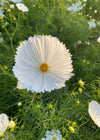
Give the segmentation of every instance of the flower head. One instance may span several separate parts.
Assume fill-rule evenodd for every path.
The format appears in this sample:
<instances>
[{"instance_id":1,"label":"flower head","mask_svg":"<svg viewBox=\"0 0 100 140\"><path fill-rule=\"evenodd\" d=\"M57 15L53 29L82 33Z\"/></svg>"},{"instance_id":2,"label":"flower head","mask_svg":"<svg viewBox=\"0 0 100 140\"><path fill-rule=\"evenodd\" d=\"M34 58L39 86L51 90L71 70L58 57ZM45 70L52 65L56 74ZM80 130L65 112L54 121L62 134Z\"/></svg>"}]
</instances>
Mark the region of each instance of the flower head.
<instances>
[{"instance_id":1,"label":"flower head","mask_svg":"<svg viewBox=\"0 0 100 140\"><path fill-rule=\"evenodd\" d=\"M19 81L18 80L17 87L16 88L20 89L24 89L21 82Z\"/></svg>"},{"instance_id":2,"label":"flower head","mask_svg":"<svg viewBox=\"0 0 100 140\"><path fill-rule=\"evenodd\" d=\"M79 83L80 87L83 87L84 86L84 82L80 79L79 81L78 79L78 85Z\"/></svg>"},{"instance_id":3,"label":"flower head","mask_svg":"<svg viewBox=\"0 0 100 140\"><path fill-rule=\"evenodd\" d=\"M89 107L88 111L90 116L94 122L99 128L100 126L100 106L96 101L92 101L89 103Z\"/></svg>"},{"instance_id":4,"label":"flower head","mask_svg":"<svg viewBox=\"0 0 100 140\"><path fill-rule=\"evenodd\" d=\"M91 29L96 27L96 24L94 20L92 19L89 21L88 22L89 28Z\"/></svg>"},{"instance_id":5,"label":"flower head","mask_svg":"<svg viewBox=\"0 0 100 140\"><path fill-rule=\"evenodd\" d=\"M4 12L0 7L0 17L4 17L5 15L2 13Z\"/></svg>"},{"instance_id":6,"label":"flower head","mask_svg":"<svg viewBox=\"0 0 100 140\"><path fill-rule=\"evenodd\" d=\"M97 13L97 10L94 10L94 13Z\"/></svg>"},{"instance_id":7,"label":"flower head","mask_svg":"<svg viewBox=\"0 0 100 140\"><path fill-rule=\"evenodd\" d=\"M21 3L17 3L16 5L18 9L22 11L23 12L28 12L29 11L27 7L23 4Z\"/></svg>"},{"instance_id":8,"label":"flower head","mask_svg":"<svg viewBox=\"0 0 100 140\"><path fill-rule=\"evenodd\" d=\"M8 116L7 115L3 113L4 114L0 114L0 136L2 136L4 132L5 132L7 128L9 123Z\"/></svg>"},{"instance_id":9,"label":"flower head","mask_svg":"<svg viewBox=\"0 0 100 140\"><path fill-rule=\"evenodd\" d=\"M83 7L85 7L86 4L84 3L82 6L82 2L80 1L76 2L78 3L73 4L69 7L66 9L69 11L77 12L83 9Z\"/></svg>"},{"instance_id":10,"label":"flower head","mask_svg":"<svg viewBox=\"0 0 100 140\"><path fill-rule=\"evenodd\" d=\"M48 105L49 110L50 109L54 108L53 107L53 106L50 102Z\"/></svg>"},{"instance_id":11,"label":"flower head","mask_svg":"<svg viewBox=\"0 0 100 140\"><path fill-rule=\"evenodd\" d=\"M14 128L15 127L15 123L12 119L9 123L8 127L10 128Z\"/></svg>"},{"instance_id":12,"label":"flower head","mask_svg":"<svg viewBox=\"0 0 100 140\"><path fill-rule=\"evenodd\" d=\"M70 129L71 133L75 133L75 131L74 127L70 126L69 127L69 131Z\"/></svg>"},{"instance_id":13,"label":"flower head","mask_svg":"<svg viewBox=\"0 0 100 140\"><path fill-rule=\"evenodd\" d=\"M21 0L8 0L14 2L14 3L18 3L19 1L19 3L23 1Z\"/></svg>"},{"instance_id":14,"label":"flower head","mask_svg":"<svg viewBox=\"0 0 100 140\"><path fill-rule=\"evenodd\" d=\"M82 42L83 41L79 40L75 43L77 44L81 44Z\"/></svg>"},{"instance_id":15,"label":"flower head","mask_svg":"<svg viewBox=\"0 0 100 140\"><path fill-rule=\"evenodd\" d=\"M18 102L18 106L22 106L22 102Z\"/></svg>"},{"instance_id":16,"label":"flower head","mask_svg":"<svg viewBox=\"0 0 100 140\"><path fill-rule=\"evenodd\" d=\"M38 104L37 103L36 108L40 108L40 105Z\"/></svg>"},{"instance_id":17,"label":"flower head","mask_svg":"<svg viewBox=\"0 0 100 140\"><path fill-rule=\"evenodd\" d=\"M1 4L2 7L5 3L5 0L1 0L0 4Z\"/></svg>"},{"instance_id":18,"label":"flower head","mask_svg":"<svg viewBox=\"0 0 100 140\"><path fill-rule=\"evenodd\" d=\"M0 39L0 43L2 43L4 41L2 37Z\"/></svg>"},{"instance_id":19,"label":"flower head","mask_svg":"<svg viewBox=\"0 0 100 140\"><path fill-rule=\"evenodd\" d=\"M82 93L83 91L83 90L80 86L78 89L79 93Z\"/></svg>"},{"instance_id":20,"label":"flower head","mask_svg":"<svg viewBox=\"0 0 100 140\"><path fill-rule=\"evenodd\" d=\"M41 140L63 140L62 137L62 135L61 135L59 130L53 130L49 131L46 131L46 138L42 138Z\"/></svg>"},{"instance_id":21,"label":"flower head","mask_svg":"<svg viewBox=\"0 0 100 140\"><path fill-rule=\"evenodd\" d=\"M10 6L11 9L14 9L14 5L12 3Z\"/></svg>"},{"instance_id":22,"label":"flower head","mask_svg":"<svg viewBox=\"0 0 100 140\"><path fill-rule=\"evenodd\" d=\"M98 43L100 43L100 37L98 37L97 40Z\"/></svg>"},{"instance_id":23,"label":"flower head","mask_svg":"<svg viewBox=\"0 0 100 140\"><path fill-rule=\"evenodd\" d=\"M39 92L50 91L56 89L58 89L65 86L65 81L70 79L74 74L70 72L74 71L73 70L72 65L71 54L70 54L68 49L66 49L65 45L59 41L56 37L41 35L43 36L37 36L31 37L26 41L23 42L19 48L18 46L17 53L15 60L16 62L14 68L13 66L13 71L15 75L15 76L22 84L23 88L27 88L27 90L31 90L33 92Z\"/></svg>"}]
</instances>

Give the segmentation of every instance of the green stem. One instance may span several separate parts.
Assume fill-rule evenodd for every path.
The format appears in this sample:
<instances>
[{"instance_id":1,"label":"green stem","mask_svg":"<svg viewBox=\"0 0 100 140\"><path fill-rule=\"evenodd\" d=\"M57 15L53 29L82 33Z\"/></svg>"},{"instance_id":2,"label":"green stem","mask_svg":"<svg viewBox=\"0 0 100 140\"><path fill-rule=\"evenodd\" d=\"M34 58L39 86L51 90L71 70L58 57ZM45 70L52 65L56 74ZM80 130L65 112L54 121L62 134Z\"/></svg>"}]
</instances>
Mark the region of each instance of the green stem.
<instances>
[{"instance_id":1,"label":"green stem","mask_svg":"<svg viewBox=\"0 0 100 140\"><path fill-rule=\"evenodd\" d=\"M11 48L13 52L14 54L15 52L15 51L13 47L13 38L10 39L11 43Z\"/></svg>"},{"instance_id":2,"label":"green stem","mask_svg":"<svg viewBox=\"0 0 100 140\"><path fill-rule=\"evenodd\" d=\"M7 45L3 44L1 44L8 52L9 50L9 49Z\"/></svg>"},{"instance_id":3,"label":"green stem","mask_svg":"<svg viewBox=\"0 0 100 140\"><path fill-rule=\"evenodd\" d=\"M59 111L58 116L60 115L61 111L63 108L68 99L72 96L74 92L77 88L76 86L73 91L69 94L61 107Z\"/></svg>"},{"instance_id":4,"label":"green stem","mask_svg":"<svg viewBox=\"0 0 100 140\"><path fill-rule=\"evenodd\" d=\"M6 28L5 26L4 28L10 40L10 38L11 38L7 29Z\"/></svg>"},{"instance_id":5,"label":"green stem","mask_svg":"<svg viewBox=\"0 0 100 140\"><path fill-rule=\"evenodd\" d=\"M76 130L83 126L84 125L88 122L90 121L88 119L87 121L81 124L81 125L74 129Z\"/></svg>"}]
</instances>

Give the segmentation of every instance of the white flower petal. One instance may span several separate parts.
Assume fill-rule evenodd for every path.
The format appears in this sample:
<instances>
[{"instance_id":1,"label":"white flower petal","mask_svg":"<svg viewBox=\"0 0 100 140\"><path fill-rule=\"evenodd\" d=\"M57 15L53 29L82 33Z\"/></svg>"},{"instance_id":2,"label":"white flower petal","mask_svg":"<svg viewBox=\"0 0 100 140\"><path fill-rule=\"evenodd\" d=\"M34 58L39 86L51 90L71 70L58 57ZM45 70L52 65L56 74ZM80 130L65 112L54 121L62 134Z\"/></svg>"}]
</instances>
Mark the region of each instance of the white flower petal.
<instances>
[{"instance_id":1,"label":"white flower petal","mask_svg":"<svg viewBox=\"0 0 100 140\"><path fill-rule=\"evenodd\" d=\"M14 9L14 5L12 4L10 4L10 8L13 9Z\"/></svg>"},{"instance_id":2,"label":"white flower petal","mask_svg":"<svg viewBox=\"0 0 100 140\"><path fill-rule=\"evenodd\" d=\"M8 116L7 115L3 113L4 114L0 114L0 135L2 135L6 130L9 124Z\"/></svg>"},{"instance_id":3,"label":"white flower petal","mask_svg":"<svg viewBox=\"0 0 100 140\"><path fill-rule=\"evenodd\" d=\"M18 80L17 87L19 89L24 89L23 84L19 81Z\"/></svg>"},{"instance_id":4,"label":"white flower petal","mask_svg":"<svg viewBox=\"0 0 100 140\"><path fill-rule=\"evenodd\" d=\"M94 21L90 20L91 21L88 21L89 28L91 29L96 27L96 23Z\"/></svg>"},{"instance_id":5,"label":"white flower petal","mask_svg":"<svg viewBox=\"0 0 100 140\"><path fill-rule=\"evenodd\" d=\"M98 43L100 43L100 37L98 37L97 40Z\"/></svg>"},{"instance_id":6,"label":"white flower petal","mask_svg":"<svg viewBox=\"0 0 100 140\"><path fill-rule=\"evenodd\" d=\"M18 9L22 11L23 12L28 12L29 11L27 7L23 4L21 3L17 3L16 5Z\"/></svg>"},{"instance_id":7,"label":"white flower petal","mask_svg":"<svg viewBox=\"0 0 100 140\"><path fill-rule=\"evenodd\" d=\"M85 2L82 6L82 2L80 1L76 2L78 3L73 4L69 7L66 9L69 11L74 11L71 13L75 12L79 12L77 11L84 9L82 8L86 6Z\"/></svg>"},{"instance_id":8,"label":"white flower petal","mask_svg":"<svg viewBox=\"0 0 100 140\"><path fill-rule=\"evenodd\" d=\"M4 17L5 15L2 13L4 12L0 7L0 17Z\"/></svg>"},{"instance_id":9,"label":"white flower petal","mask_svg":"<svg viewBox=\"0 0 100 140\"><path fill-rule=\"evenodd\" d=\"M1 4L2 7L5 3L5 0L1 0L0 4Z\"/></svg>"},{"instance_id":10,"label":"white flower petal","mask_svg":"<svg viewBox=\"0 0 100 140\"><path fill-rule=\"evenodd\" d=\"M56 137L56 140L62 140L62 135L61 135L59 130L52 130L50 131L46 131L46 138L42 138L41 140L53 140L53 137Z\"/></svg>"},{"instance_id":11,"label":"white flower petal","mask_svg":"<svg viewBox=\"0 0 100 140\"><path fill-rule=\"evenodd\" d=\"M8 0L14 2L14 3L18 3L19 1L19 3L23 1L21 0Z\"/></svg>"},{"instance_id":12,"label":"white flower petal","mask_svg":"<svg viewBox=\"0 0 100 140\"><path fill-rule=\"evenodd\" d=\"M31 37L27 40L29 41L24 41L23 45L20 45L17 49L17 53L15 57L15 66L13 67L13 71L15 75L15 76L22 84L25 89L26 87L28 91L29 90L39 92L49 91L60 88L65 86L65 81L70 79L74 74L72 72L73 70L72 65L71 54L70 54L68 49L66 49L65 45L61 43L58 39L49 35L50 36L46 36L42 35L43 36L37 36ZM44 63L47 64L49 67L47 71L46 72L42 72L40 69L40 65Z\"/></svg>"},{"instance_id":13,"label":"white flower petal","mask_svg":"<svg viewBox=\"0 0 100 140\"><path fill-rule=\"evenodd\" d=\"M88 110L89 114L94 122L95 122L96 125L100 127L100 105L95 101L91 101L89 104L89 109Z\"/></svg>"}]
</instances>

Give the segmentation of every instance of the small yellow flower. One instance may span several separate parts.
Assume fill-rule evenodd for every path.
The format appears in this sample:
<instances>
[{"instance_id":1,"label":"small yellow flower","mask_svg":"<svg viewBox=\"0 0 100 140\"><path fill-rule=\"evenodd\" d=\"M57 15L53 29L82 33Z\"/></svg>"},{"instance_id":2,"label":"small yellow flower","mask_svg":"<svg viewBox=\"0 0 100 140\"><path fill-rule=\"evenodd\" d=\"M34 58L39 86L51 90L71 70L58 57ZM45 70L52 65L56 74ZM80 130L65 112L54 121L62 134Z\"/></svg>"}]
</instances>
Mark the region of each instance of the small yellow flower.
<instances>
[{"instance_id":1,"label":"small yellow flower","mask_svg":"<svg viewBox=\"0 0 100 140\"><path fill-rule=\"evenodd\" d=\"M8 69L8 67L6 66L4 66L4 69Z\"/></svg>"},{"instance_id":2,"label":"small yellow flower","mask_svg":"<svg viewBox=\"0 0 100 140\"><path fill-rule=\"evenodd\" d=\"M36 5L31 5L34 7L36 7Z\"/></svg>"},{"instance_id":3,"label":"small yellow flower","mask_svg":"<svg viewBox=\"0 0 100 140\"><path fill-rule=\"evenodd\" d=\"M23 45L23 41L19 41L19 44L22 45Z\"/></svg>"},{"instance_id":4,"label":"small yellow flower","mask_svg":"<svg viewBox=\"0 0 100 140\"><path fill-rule=\"evenodd\" d=\"M75 132L75 129L71 126L69 126L69 130L73 133Z\"/></svg>"},{"instance_id":5,"label":"small yellow flower","mask_svg":"<svg viewBox=\"0 0 100 140\"><path fill-rule=\"evenodd\" d=\"M85 86L84 85L84 82L80 79L78 82L78 83L80 86L81 87Z\"/></svg>"},{"instance_id":6,"label":"small yellow flower","mask_svg":"<svg viewBox=\"0 0 100 140\"><path fill-rule=\"evenodd\" d=\"M89 60L88 62L87 60L87 64L90 64Z\"/></svg>"},{"instance_id":7,"label":"small yellow flower","mask_svg":"<svg viewBox=\"0 0 100 140\"><path fill-rule=\"evenodd\" d=\"M89 45L91 45L89 44L91 43L86 41L86 44Z\"/></svg>"},{"instance_id":8,"label":"small yellow flower","mask_svg":"<svg viewBox=\"0 0 100 140\"><path fill-rule=\"evenodd\" d=\"M36 108L40 108L40 105L38 104L37 103Z\"/></svg>"},{"instance_id":9,"label":"small yellow flower","mask_svg":"<svg viewBox=\"0 0 100 140\"><path fill-rule=\"evenodd\" d=\"M12 129L15 127L15 123L12 119L9 123L8 127Z\"/></svg>"},{"instance_id":10,"label":"small yellow flower","mask_svg":"<svg viewBox=\"0 0 100 140\"><path fill-rule=\"evenodd\" d=\"M73 121L72 126L76 126L76 122L74 122Z\"/></svg>"},{"instance_id":11,"label":"small yellow flower","mask_svg":"<svg viewBox=\"0 0 100 140\"><path fill-rule=\"evenodd\" d=\"M77 100L76 103L79 104L80 104L80 101Z\"/></svg>"},{"instance_id":12,"label":"small yellow flower","mask_svg":"<svg viewBox=\"0 0 100 140\"><path fill-rule=\"evenodd\" d=\"M4 23L4 20L1 16L0 18L2 23Z\"/></svg>"},{"instance_id":13,"label":"small yellow flower","mask_svg":"<svg viewBox=\"0 0 100 140\"><path fill-rule=\"evenodd\" d=\"M78 89L79 93L82 93L83 91L83 90L80 86Z\"/></svg>"},{"instance_id":14,"label":"small yellow flower","mask_svg":"<svg viewBox=\"0 0 100 140\"><path fill-rule=\"evenodd\" d=\"M86 61L87 60L83 59L83 63L86 63Z\"/></svg>"},{"instance_id":15,"label":"small yellow flower","mask_svg":"<svg viewBox=\"0 0 100 140\"><path fill-rule=\"evenodd\" d=\"M13 19L16 20L15 16Z\"/></svg>"},{"instance_id":16,"label":"small yellow flower","mask_svg":"<svg viewBox=\"0 0 100 140\"><path fill-rule=\"evenodd\" d=\"M9 9L6 11L11 12L11 10Z\"/></svg>"},{"instance_id":17,"label":"small yellow flower","mask_svg":"<svg viewBox=\"0 0 100 140\"><path fill-rule=\"evenodd\" d=\"M52 104L48 104L48 108L51 109L53 108L53 105Z\"/></svg>"}]
</instances>

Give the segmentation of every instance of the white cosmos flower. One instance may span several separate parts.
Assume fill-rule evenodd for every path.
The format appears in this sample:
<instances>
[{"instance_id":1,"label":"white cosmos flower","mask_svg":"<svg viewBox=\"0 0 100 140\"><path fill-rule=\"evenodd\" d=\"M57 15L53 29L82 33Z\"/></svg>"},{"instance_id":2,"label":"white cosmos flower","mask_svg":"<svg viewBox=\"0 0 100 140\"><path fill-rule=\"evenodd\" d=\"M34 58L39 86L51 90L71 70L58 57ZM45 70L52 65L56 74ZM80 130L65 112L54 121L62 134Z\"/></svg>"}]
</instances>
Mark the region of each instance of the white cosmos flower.
<instances>
[{"instance_id":1,"label":"white cosmos flower","mask_svg":"<svg viewBox=\"0 0 100 140\"><path fill-rule=\"evenodd\" d=\"M37 92L52 91L50 90L58 89L65 86L65 81L70 79L74 74L70 72L74 71L73 70L72 65L71 54L70 54L68 49L66 49L65 45L62 43L55 37L50 36L50 35L46 36L42 35L43 36L39 36L29 37L29 38L26 42L26 39L17 50L17 54L15 57L15 66L13 67L13 71L15 76L22 84L22 86L28 90L34 91Z\"/></svg>"},{"instance_id":2,"label":"white cosmos flower","mask_svg":"<svg viewBox=\"0 0 100 140\"><path fill-rule=\"evenodd\" d=\"M97 13L97 10L94 10L94 13Z\"/></svg>"},{"instance_id":3,"label":"white cosmos flower","mask_svg":"<svg viewBox=\"0 0 100 140\"><path fill-rule=\"evenodd\" d=\"M83 42L80 40L79 40L75 43L80 44Z\"/></svg>"},{"instance_id":4,"label":"white cosmos flower","mask_svg":"<svg viewBox=\"0 0 100 140\"><path fill-rule=\"evenodd\" d=\"M46 138L42 138L41 140L62 140L62 135L61 135L59 130L52 130L50 131L46 131Z\"/></svg>"},{"instance_id":5,"label":"white cosmos flower","mask_svg":"<svg viewBox=\"0 0 100 140\"><path fill-rule=\"evenodd\" d=\"M89 115L90 115L92 119L99 128L100 126L100 105L95 101L91 101L89 104L89 110L88 108Z\"/></svg>"},{"instance_id":6,"label":"white cosmos flower","mask_svg":"<svg viewBox=\"0 0 100 140\"><path fill-rule=\"evenodd\" d=\"M4 12L0 7L0 17L4 17L5 15L2 13Z\"/></svg>"},{"instance_id":7,"label":"white cosmos flower","mask_svg":"<svg viewBox=\"0 0 100 140\"><path fill-rule=\"evenodd\" d=\"M22 106L22 102L18 102L18 106Z\"/></svg>"},{"instance_id":8,"label":"white cosmos flower","mask_svg":"<svg viewBox=\"0 0 100 140\"><path fill-rule=\"evenodd\" d=\"M21 0L8 0L14 2L14 3L18 3L19 1L19 3L23 1Z\"/></svg>"},{"instance_id":9,"label":"white cosmos flower","mask_svg":"<svg viewBox=\"0 0 100 140\"><path fill-rule=\"evenodd\" d=\"M10 6L11 9L14 9L14 5L12 3Z\"/></svg>"},{"instance_id":10,"label":"white cosmos flower","mask_svg":"<svg viewBox=\"0 0 100 140\"><path fill-rule=\"evenodd\" d=\"M100 37L98 37L97 40L98 43L100 43Z\"/></svg>"},{"instance_id":11,"label":"white cosmos flower","mask_svg":"<svg viewBox=\"0 0 100 140\"><path fill-rule=\"evenodd\" d=\"M16 5L18 9L22 11L23 12L28 12L29 11L27 7L23 4L21 3L17 3Z\"/></svg>"},{"instance_id":12,"label":"white cosmos flower","mask_svg":"<svg viewBox=\"0 0 100 140\"><path fill-rule=\"evenodd\" d=\"M3 113L4 114L0 114L0 136L4 135L3 134L6 130L9 124L8 116L7 115Z\"/></svg>"},{"instance_id":13,"label":"white cosmos flower","mask_svg":"<svg viewBox=\"0 0 100 140\"><path fill-rule=\"evenodd\" d=\"M4 41L2 37L0 37L0 43L2 43Z\"/></svg>"},{"instance_id":14,"label":"white cosmos flower","mask_svg":"<svg viewBox=\"0 0 100 140\"><path fill-rule=\"evenodd\" d=\"M89 21L88 22L89 28L91 29L96 27L96 24L94 20L92 19Z\"/></svg>"},{"instance_id":15,"label":"white cosmos flower","mask_svg":"<svg viewBox=\"0 0 100 140\"><path fill-rule=\"evenodd\" d=\"M5 3L5 0L1 0L0 4L1 4L2 7Z\"/></svg>"},{"instance_id":16,"label":"white cosmos flower","mask_svg":"<svg viewBox=\"0 0 100 140\"><path fill-rule=\"evenodd\" d=\"M78 3L73 4L69 7L66 9L69 11L78 12L78 11L83 9L84 6L85 8L86 4L84 2L83 6L81 1L76 2Z\"/></svg>"}]
</instances>

